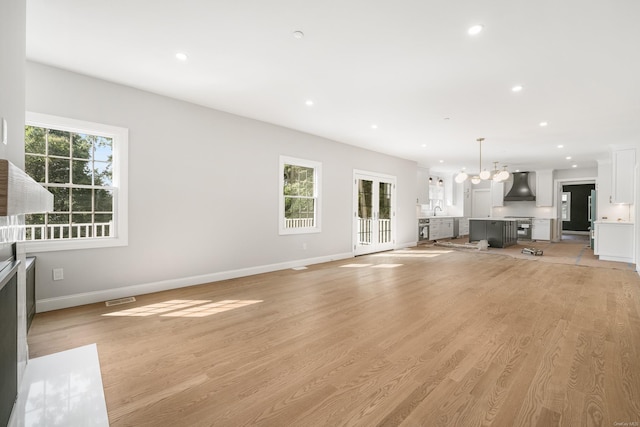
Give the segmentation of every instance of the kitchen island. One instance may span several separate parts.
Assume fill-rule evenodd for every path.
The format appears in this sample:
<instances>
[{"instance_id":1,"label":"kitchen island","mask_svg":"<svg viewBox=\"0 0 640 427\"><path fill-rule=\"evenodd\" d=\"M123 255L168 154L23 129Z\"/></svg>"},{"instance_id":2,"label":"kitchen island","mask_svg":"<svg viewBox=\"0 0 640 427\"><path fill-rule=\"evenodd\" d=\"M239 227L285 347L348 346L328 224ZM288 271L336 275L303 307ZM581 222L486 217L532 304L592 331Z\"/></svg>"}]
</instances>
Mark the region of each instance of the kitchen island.
<instances>
[{"instance_id":1,"label":"kitchen island","mask_svg":"<svg viewBox=\"0 0 640 427\"><path fill-rule=\"evenodd\" d=\"M490 247L503 248L516 244L517 240L517 219L505 218L494 218L489 217L485 218L471 218L469 221L469 242L487 240Z\"/></svg>"}]
</instances>

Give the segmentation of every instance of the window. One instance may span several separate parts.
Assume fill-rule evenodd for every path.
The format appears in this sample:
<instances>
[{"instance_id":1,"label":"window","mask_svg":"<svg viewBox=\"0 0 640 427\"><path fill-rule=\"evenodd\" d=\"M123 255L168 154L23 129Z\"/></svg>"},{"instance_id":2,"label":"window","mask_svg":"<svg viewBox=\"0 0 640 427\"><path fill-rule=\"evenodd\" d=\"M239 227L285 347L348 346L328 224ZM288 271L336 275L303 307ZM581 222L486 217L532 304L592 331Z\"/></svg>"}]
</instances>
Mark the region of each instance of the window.
<instances>
[{"instance_id":1,"label":"window","mask_svg":"<svg viewBox=\"0 0 640 427\"><path fill-rule=\"evenodd\" d=\"M441 213L444 208L445 195L444 186L444 181L439 177L433 177L429 176L429 208L432 212L439 207L441 211Z\"/></svg>"},{"instance_id":2,"label":"window","mask_svg":"<svg viewBox=\"0 0 640 427\"><path fill-rule=\"evenodd\" d=\"M571 192L562 192L561 197L561 211L562 221L571 221Z\"/></svg>"},{"instance_id":3,"label":"window","mask_svg":"<svg viewBox=\"0 0 640 427\"><path fill-rule=\"evenodd\" d=\"M320 232L320 203L321 163L312 161L280 156L280 199L279 230L280 234L288 234Z\"/></svg>"},{"instance_id":4,"label":"window","mask_svg":"<svg viewBox=\"0 0 640 427\"><path fill-rule=\"evenodd\" d=\"M45 251L65 249L77 249L97 247L122 246L127 245L127 155L128 133L127 129L41 114L27 113L25 131L25 172L54 195L54 212L25 215L25 236L28 251Z\"/></svg>"}]
</instances>

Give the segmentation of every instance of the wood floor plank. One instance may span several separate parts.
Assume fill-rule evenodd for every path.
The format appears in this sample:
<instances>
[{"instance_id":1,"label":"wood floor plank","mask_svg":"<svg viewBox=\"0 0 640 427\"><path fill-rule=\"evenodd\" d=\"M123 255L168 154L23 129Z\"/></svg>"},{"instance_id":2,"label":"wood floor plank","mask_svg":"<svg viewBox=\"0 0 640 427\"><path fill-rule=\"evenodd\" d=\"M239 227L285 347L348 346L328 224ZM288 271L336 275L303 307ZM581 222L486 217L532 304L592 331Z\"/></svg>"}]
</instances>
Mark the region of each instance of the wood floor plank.
<instances>
[{"instance_id":1,"label":"wood floor plank","mask_svg":"<svg viewBox=\"0 0 640 427\"><path fill-rule=\"evenodd\" d=\"M640 422L640 276L627 268L575 266L466 251L418 247L311 266L306 270L287 270L141 296L134 303L113 307L97 304L40 314L35 317L28 337L31 358L97 342L110 421L113 426L240 426L244 425L285 426L566 426L611 425L616 422Z\"/></svg>"}]
</instances>

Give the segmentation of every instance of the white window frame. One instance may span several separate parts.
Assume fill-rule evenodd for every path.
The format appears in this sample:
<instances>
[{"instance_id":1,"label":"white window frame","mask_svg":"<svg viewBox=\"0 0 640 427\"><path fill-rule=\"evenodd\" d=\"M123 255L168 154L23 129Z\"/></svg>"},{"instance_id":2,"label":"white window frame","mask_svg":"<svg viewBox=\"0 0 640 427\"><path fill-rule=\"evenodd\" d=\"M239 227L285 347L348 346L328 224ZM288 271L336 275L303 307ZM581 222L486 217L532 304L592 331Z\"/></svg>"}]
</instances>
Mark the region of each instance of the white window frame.
<instances>
[{"instance_id":1,"label":"white window frame","mask_svg":"<svg viewBox=\"0 0 640 427\"><path fill-rule=\"evenodd\" d=\"M31 112L26 112L25 121L26 125L72 132L98 135L112 138L113 159L112 164L112 184L114 188L113 209L113 236L109 237L66 239L54 239L23 242L26 252L42 252L128 246L128 129L114 126L51 115Z\"/></svg>"},{"instance_id":2,"label":"white window frame","mask_svg":"<svg viewBox=\"0 0 640 427\"><path fill-rule=\"evenodd\" d=\"M281 155L279 162L279 184L278 188L279 194L279 214L278 218L279 228L279 234L283 235L317 233L321 232L321 194L322 172L322 163L315 161L297 158ZM314 169L314 183L315 213L314 227L285 228L285 213L284 180L284 168L286 164L312 168Z\"/></svg>"}]
</instances>

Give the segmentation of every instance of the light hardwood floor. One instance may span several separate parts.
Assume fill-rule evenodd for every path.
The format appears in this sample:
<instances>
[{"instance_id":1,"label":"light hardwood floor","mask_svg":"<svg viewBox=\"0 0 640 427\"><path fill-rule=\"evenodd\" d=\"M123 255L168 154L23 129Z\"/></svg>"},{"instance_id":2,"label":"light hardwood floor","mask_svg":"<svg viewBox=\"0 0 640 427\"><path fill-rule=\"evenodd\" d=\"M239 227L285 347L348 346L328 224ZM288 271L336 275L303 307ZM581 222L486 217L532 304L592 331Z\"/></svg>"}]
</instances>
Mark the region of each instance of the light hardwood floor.
<instances>
[{"instance_id":1,"label":"light hardwood floor","mask_svg":"<svg viewBox=\"0 0 640 427\"><path fill-rule=\"evenodd\" d=\"M640 277L632 271L543 263L507 257L434 248L418 248L317 265L301 271L289 270L137 297L137 302L109 308L98 304L36 315L29 336L31 358L95 342L98 348L110 421L113 426L188 426L213 425L326 426L349 425L372 426L598 426L633 425L640 422Z\"/></svg>"}]
</instances>

